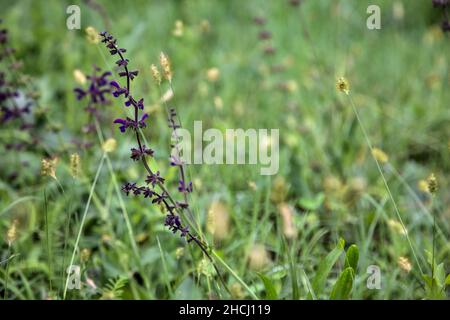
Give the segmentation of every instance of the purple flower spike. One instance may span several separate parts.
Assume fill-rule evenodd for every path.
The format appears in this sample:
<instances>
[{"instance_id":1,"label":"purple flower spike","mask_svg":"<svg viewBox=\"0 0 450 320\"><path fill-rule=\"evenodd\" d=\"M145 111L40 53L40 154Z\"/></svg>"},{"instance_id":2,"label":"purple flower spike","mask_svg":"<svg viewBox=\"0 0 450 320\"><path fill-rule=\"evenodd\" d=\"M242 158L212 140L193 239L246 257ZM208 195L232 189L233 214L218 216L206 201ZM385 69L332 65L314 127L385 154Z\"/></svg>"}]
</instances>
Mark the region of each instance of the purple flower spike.
<instances>
[{"instance_id":1,"label":"purple flower spike","mask_svg":"<svg viewBox=\"0 0 450 320\"><path fill-rule=\"evenodd\" d=\"M114 122L116 124L120 124L119 129L123 134L129 126L129 121L127 119L123 119L119 118L117 119L115 119Z\"/></svg>"},{"instance_id":2,"label":"purple flower spike","mask_svg":"<svg viewBox=\"0 0 450 320\"><path fill-rule=\"evenodd\" d=\"M146 125L145 121L148 117L148 114L146 113L144 113L139 121L139 127L142 128L146 127Z\"/></svg>"},{"instance_id":3,"label":"purple flower spike","mask_svg":"<svg viewBox=\"0 0 450 320\"><path fill-rule=\"evenodd\" d=\"M159 183L164 183L165 179L160 176L160 172L158 170L155 175L155 173L153 173L147 176L147 179L144 181L148 184L151 184L153 188L155 185Z\"/></svg>"}]
</instances>

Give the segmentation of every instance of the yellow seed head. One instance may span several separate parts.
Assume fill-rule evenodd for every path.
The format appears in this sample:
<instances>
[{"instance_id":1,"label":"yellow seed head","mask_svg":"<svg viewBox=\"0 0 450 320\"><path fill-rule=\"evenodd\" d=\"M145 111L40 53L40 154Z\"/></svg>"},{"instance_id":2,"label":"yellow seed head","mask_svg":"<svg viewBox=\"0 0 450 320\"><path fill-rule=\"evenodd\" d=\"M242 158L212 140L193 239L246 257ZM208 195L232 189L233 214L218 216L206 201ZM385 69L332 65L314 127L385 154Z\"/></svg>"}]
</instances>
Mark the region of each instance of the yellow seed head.
<instances>
[{"instance_id":1,"label":"yellow seed head","mask_svg":"<svg viewBox=\"0 0 450 320\"><path fill-rule=\"evenodd\" d=\"M277 176L274 180L272 184L271 193L270 199L276 204L282 203L285 199L287 195L288 191L288 185L286 181L283 176Z\"/></svg>"},{"instance_id":2,"label":"yellow seed head","mask_svg":"<svg viewBox=\"0 0 450 320\"><path fill-rule=\"evenodd\" d=\"M417 188L422 192L424 193L428 193L428 185L427 181L422 179L423 180L419 180L417 184Z\"/></svg>"},{"instance_id":3,"label":"yellow seed head","mask_svg":"<svg viewBox=\"0 0 450 320\"><path fill-rule=\"evenodd\" d=\"M100 41L100 37L99 33L94 27L90 26L85 29L86 34L86 38L88 41L89 42L93 44L98 44Z\"/></svg>"},{"instance_id":4,"label":"yellow seed head","mask_svg":"<svg viewBox=\"0 0 450 320\"><path fill-rule=\"evenodd\" d=\"M201 32L205 33L209 32L211 28L210 23L208 20L202 20L200 24L200 28Z\"/></svg>"},{"instance_id":5,"label":"yellow seed head","mask_svg":"<svg viewBox=\"0 0 450 320\"><path fill-rule=\"evenodd\" d=\"M243 290L242 285L237 282L235 282L230 286L230 290L232 298L235 299L239 299L237 300L243 299L245 298L245 294Z\"/></svg>"},{"instance_id":6,"label":"yellow seed head","mask_svg":"<svg viewBox=\"0 0 450 320\"><path fill-rule=\"evenodd\" d=\"M437 180L434 174L433 173L428 177L427 182L428 190L431 194L435 194L436 193L438 189L438 185Z\"/></svg>"},{"instance_id":7,"label":"yellow seed head","mask_svg":"<svg viewBox=\"0 0 450 320\"><path fill-rule=\"evenodd\" d=\"M397 262L400 268L408 273L412 270L412 266L408 258L406 257L399 257Z\"/></svg>"},{"instance_id":8,"label":"yellow seed head","mask_svg":"<svg viewBox=\"0 0 450 320\"><path fill-rule=\"evenodd\" d=\"M207 70L207 77L208 81L213 82L217 81L219 79L220 75L220 70L218 68L214 67Z\"/></svg>"},{"instance_id":9,"label":"yellow seed head","mask_svg":"<svg viewBox=\"0 0 450 320\"><path fill-rule=\"evenodd\" d=\"M399 221L393 219L389 219L387 222L388 226L395 232L402 235L406 235L407 234L407 230L404 229L402 225Z\"/></svg>"},{"instance_id":10,"label":"yellow seed head","mask_svg":"<svg viewBox=\"0 0 450 320\"><path fill-rule=\"evenodd\" d=\"M291 239L296 237L297 235L297 230L294 223L294 212L292 207L286 203L281 203L278 207L279 214L280 214L282 218L283 232L286 237L287 238Z\"/></svg>"},{"instance_id":11,"label":"yellow seed head","mask_svg":"<svg viewBox=\"0 0 450 320\"><path fill-rule=\"evenodd\" d=\"M215 96L214 99L214 105L217 110L222 110L223 108L223 101L221 97L219 96Z\"/></svg>"},{"instance_id":12,"label":"yellow seed head","mask_svg":"<svg viewBox=\"0 0 450 320\"><path fill-rule=\"evenodd\" d=\"M112 152L116 149L117 145L117 141L115 139L111 138L109 138L103 143L102 148L104 152L108 153Z\"/></svg>"},{"instance_id":13,"label":"yellow seed head","mask_svg":"<svg viewBox=\"0 0 450 320\"><path fill-rule=\"evenodd\" d=\"M70 172L72 177L74 178L78 177L80 170L80 157L78 153L75 153L70 156Z\"/></svg>"},{"instance_id":14,"label":"yellow seed head","mask_svg":"<svg viewBox=\"0 0 450 320\"><path fill-rule=\"evenodd\" d=\"M81 262L87 262L89 259L91 255L91 250L86 248L82 249L82 250L80 254L80 258Z\"/></svg>"},{"instance_id":15,"label":"yellow seed head","mask_svg":"<svg viewBox=\"0 0 450 320\"><path fill-rule=\"evenodd\" d=\"M201 260L200 261L197 266L197 272L199 275L203 275L209 278L213 276L216 273L212 264L208 259L205 258Z\"/></svg>"},{"instance_id":16,"label":"yellow seed head","mask_svg":"<svg viewBox=\"0 0 450 320\"><path fill-rule=\"evenodd\" d=\"M219 201L214 201L211 205L208 211L207 222L207 231L214 236L215 241L220 241L225 239L228 237L229 233L230 220L227 206L223 203Z\"/></svg>"},{"instance_id":17,"label":"yellow seed head","mask_svg":"<svg viewBox=\"0 0 450 320\"><path fill-rule=\"evenodd\" d=\"M160 54L160 64L162 68L163 72L164 78L170 82L172 81L172 72L170 62L168 57L162 52Z\"/></svg>"},{"instance_id":18,"label":"yellow seed head","mask_svg":"<svg viewBox=\"0 0 450 320\"><path fill-rule=\"evenodd\" d=\"M339 77L336 82L336 87L339 91L343 92L348 95L350 90L350 87L348 81L343 77Z\"/></svg>"},{"instance_id":19,"label":"yellow seed head","mask_svg":"<svg viewBox=\"0 0 450 320\"><path fill-rule=\"evenodd\" d=\"M297 91L298 91L298 85L297 81L290 79L292 80L289 80L285 83L286 89L288 92L293 93Z\"/></svg>"},{"instance_id":20,"label":"yellow seed head","mask_svg":"<svg viewBox=\"0 0 450 320\"><path fill-rule=\"evenodd\" d=\"M17 232L18 220L16 219L14 219L10 227L7 231L7 241L9 246L16 240L17 236Z\"/></svg>"},{"instance_id":21,"label":"yellow seed head","mask_svg":"<svg viewBox=\"0 0 450 320\"><path fill-rule=\"evenodd\" d=\"M250 250L248 257L249 266L251 270L259 271L271 263L271 260L268 252L263 244L254 244L252 248Z\"/></svg>"},{"instance_id":22,"label":"yellow seed head","mask_svg":"<svg viewBox=\"0 0 450 320\"><path fill-rule=\"evenodd\" d=\"M48 176L54 178L56 181L56 167L58 162L58 158L56 157L49 159L43 159L41 162L41 175L44 176Z\"/></svg>"},{"instance_id":23,"label":"yellow seed head","mask_svg":"<svg viewBox=\"0 0 450 320\"><path fill-rule=\"evenodd\" d=\"M181 20L177 20L175 23L175 26L173 32L172 32L175 37L179 37L183 36L184 30L184 25L182 21Z\"/></svg>"},{"instance_id":24,"label":"yellow seed head","mask_svg":"<svg viewBox=\"0 0 450 320\"><path fill-rule=\"evenodd\" d=\"M76 82L82 85L84 85L86 82L86 77L82 71L78 69L76 69L73 71L73 75Z\"/></svg>"},{"instance_id":25,"label":"yellow seed head","mask_svg":"<svg viewBox=\"0 0 450 320\"><path fill-rule=\"evenodd\" d=\"M373 148L372 151L372 155L378 162L382 163L386 163L389 159L388 155L382 150L378 148Z\"/></svg>"},{"instance_id":26,"label":"yellow seed head","mask_svg":"<svg viewBox=\"0 0 450 320\"><path fill-rule=\"evenodd\" d=\"M151 69L152 75L154 80L158 85L161 84L162 78L161 80L161 75L157 66L153 64L151 65Z\"/></svg>"},{"instance_id":27,"label":"yellow seed head","mask_svg":"<svg viewBox=\"0 0 450 320\"><path fill-rule=\"evenodd\" d=\"M182 247L178 247L175 252L175 255L177 259L180 259L184 254L184 248Z\"/></svg>"}]
</instances>

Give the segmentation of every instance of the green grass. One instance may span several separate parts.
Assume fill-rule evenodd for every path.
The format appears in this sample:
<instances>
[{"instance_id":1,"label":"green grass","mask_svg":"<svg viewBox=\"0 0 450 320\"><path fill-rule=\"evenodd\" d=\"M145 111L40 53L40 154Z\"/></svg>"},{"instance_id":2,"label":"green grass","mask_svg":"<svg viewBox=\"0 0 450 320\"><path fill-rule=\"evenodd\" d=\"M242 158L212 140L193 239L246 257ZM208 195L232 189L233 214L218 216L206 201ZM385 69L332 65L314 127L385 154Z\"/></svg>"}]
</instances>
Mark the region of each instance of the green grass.
<instances>
[{"instance_id":1,"label":"green grass","mask_svg":"<svg viewBox=\"0 0 450 320\"><path fill-rule=\"evenodd\" d=\"M106 27L100 14L80 2L82 30L70 32L65 26L67 2L23 0L2 4L2 16L20 60L40 95L37 109L44 124L40 135L45 156L58 156L57 180L39 176L42 154L30 152L3 152L3 141L31 138L5 127L0 127L0 296L9 299L108 299L193 299L226 298L325 299L341 297L355 299L415 299L448 297L443 278L449 273L449 203L450 142L449 37L439 30L440 14L428 1L345 1L307 0L298 8L291 7L287 1L135 1L125 6L121 1L102 1L112 32L126 50L132 68L141 72L132 85L137 96L143 96L151 116L148 129L143 130L147 144L157 151L150 165L163 173L171 190L176 190L177 172L168 164L170 131L167 127L166 108L158 99L169 87L163 83L161 90L153 82L150 69L162 50L172 59L174 96L168 105L176 107L185 128L192 129L194 120L203 120L203 128L280 128L280 168L277 176L261 176L257 165L190 165L187 172L195 184L190 201L200 234L212 247L210 253L227 287L199 248L169 233L159 207L147 203L141 198L126 197L120 190L122 182L143 176L143 167L129 159L129 149L134 143L132 135L121 135L110 120L124 115L117 101L105 109L105 118L91 139L95 147L81 153L81 175L74 180L69 173L70 154L77 151L70 140L84 136L80 129L89 121L83 110L86 104L75 100L73 70L78 69L89 75L93 64L109 70L115 61L102 46L88 43L83 29L91 25L100 31ZM209 231L208 213L212 203L223 203L228 221L227 233L220 240ZM66 270L71 262L81 267L82 290L66 290ZM381 30L371 31L366 28L367 5L378 4L381 9ZM381 271L381 290L367 289L367 267L375 264ZM420 190L418 183L434 172L440 188L434 197ZM360 250L357 266L348 266L345 256L352 243ZM344 75L350 83L350 98L335 89L335 80ZM280 205L287 205L297 235L286 234L286 222ZM14 219L19 221L17 237L9 249L6 235ZM374 162L370 150L379 147L390 157L387 163ZM107 154L100 148L107 138L117 139L117 150ZM209 82L206 71L213 67L220 69L219 81ZM405 257L412 263L410 273L399 268L398 257ZM272 40L258 41L258 31L265 29L272 32ZM176 19L184 22L183 36L173 35ZM17 182L11 184L5 176L20 168ZM266 27L254 25L253 16L265 16ZM278 51L272 56L263 55L263 48L270 44ZM283 72L270 72L270 66L283 66ZM405 13L399 18L398 6L402 4ZM404 228L391 227L401 219ZM436 221L436 233L433 241L433 217Z\"/></svg>"}]
</instances>

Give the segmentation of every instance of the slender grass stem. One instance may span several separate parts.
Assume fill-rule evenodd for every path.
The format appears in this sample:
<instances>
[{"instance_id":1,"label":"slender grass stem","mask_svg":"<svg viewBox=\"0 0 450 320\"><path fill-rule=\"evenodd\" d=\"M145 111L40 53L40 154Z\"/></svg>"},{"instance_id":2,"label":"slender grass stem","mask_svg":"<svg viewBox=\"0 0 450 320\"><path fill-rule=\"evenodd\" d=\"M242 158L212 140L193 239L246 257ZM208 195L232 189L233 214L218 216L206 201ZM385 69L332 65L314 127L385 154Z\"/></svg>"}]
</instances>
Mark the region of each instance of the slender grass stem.
<instances>
[{"instance_id":1,"label":"slender grass stem","mask_svg":"<svg viewBox=\"0 0 450 320\"><path fill-rule=\"evenodd\" d=\"M69 266L72 266L74 262L75 257L81 237L83 228L92 199L97 182L102 168L106 157L106 153L103 153L96 173L94 180L92 184L87 202L85 208L80 225L72 254ZM65 300L67 292L69 281L69 275L67 275L64 289L63 298Z\"/></svg>"},{"instance_id":2,"label":"slender grass stem","mask_svg":"<svg viewBox=\"0 0 450 320\"><path fill-rule=\"evenodd\" d=\"M3 299L6 300L7 296L8 288L9 272L10 260L12 259L8 258L7 257L6 263L5 278L4 284L5 282L4 294ZM8 251L7 256L9 257L11 254L11 247L9 244L8 249Z\"/></svg>"},{"instance_id":3,"label":"slender grass stem","mask_svg":"<svg viewBox=\"0 0 450 320\"><path fill-rule=\"evenodd\" d=\"M52 261L50 243L49 221L48 218L48 205L47 200L46 189L44 189L44 216L45 222L46 240L47 254L49 273L49 289L51 293L52 291Z\"/></svg>"},{"instance_id":4,"label":"slender grass stem","mask_svg":"<svg viewBox=\"0 0 450 320\"><path fill-rule=\"evenodd\" d=\"M259 299L252 289L243 281L227 263L219 256L215 250L213 250L211 251L213 255L230 273L246 290L254 300L259 300Z\"/></svg>"},{"instance_id":5,"label":"slender grass stem","mask_svg":"<svg viewBox=\"0 0 450 320\"><path fill-rule=\"evenodd\" d=\"M418 258L409 235L399 211L398 207L388 184L382 169L378 160L373 155L373 147L363 123L356 108L355 104L351 95L347 94L352 108L355 115L362 131L367 144L371 153L372 157L374 160L388 194L389 198L390 198L392 203L395 210L396 215L400 223L405 234L405 236L411 249L413 255L416 263L419 269L421 274L423 274L423 272Z\"/></svg>"}]
</instances>

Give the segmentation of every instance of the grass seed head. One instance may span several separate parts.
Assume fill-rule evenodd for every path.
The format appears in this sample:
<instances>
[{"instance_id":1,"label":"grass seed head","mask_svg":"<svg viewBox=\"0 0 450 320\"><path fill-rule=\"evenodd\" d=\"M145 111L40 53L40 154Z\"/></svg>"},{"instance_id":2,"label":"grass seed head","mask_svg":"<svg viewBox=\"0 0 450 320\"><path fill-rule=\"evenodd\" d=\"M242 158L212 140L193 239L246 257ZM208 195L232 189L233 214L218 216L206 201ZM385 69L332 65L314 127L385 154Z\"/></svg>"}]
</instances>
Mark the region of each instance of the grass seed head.
<instances>
[{"instance_id":1,"label":"grass seed head","mask_svg":"<svg viewBox=\"0 0 450 320\"><path fill-rule=\"evenodd\" d=\"M248 256L249 266L251 270L259 271L263 269L268 265L270 264L271 260L268 252L263 244L254 244L252 248L251 248Z\"/></svg>"},{"instance_id":2,"label":"grass seed head","mask_svg":"<svg viewBox=\"0 0 450 320\"><path fill-rule=\"evenodd\" d=\"M429 177L427 179L427 183L428 191L430 194L434 194L436 193L438 189L438 185L437 180L434 174L432 172Z\"/></svg>"},{"instance_id":3,"label":"grass seed head","mask_svg":"<svg viewBox=\"0 0 450 320\"><path fill-rule=\"evenodd\" d=\"M102 147L103 151L107 153L111 153L111 152L115 151L115 150L117 146L117 141L115 139L111 138L109 138L103 143Z\"/></svg>"},{"instance_id":4,"label":"grass seed head","mask_svg":"<svg viewBox=\"0 0 450 320\"><path fill-rule=\"evenodd\" d=\"M208 211L207 225L207 229L209 233L213 235L215 241L221 241L227 238L229 234L230 220L229 216L228 209L225 204L220 201L214 201L211 205Z\"/></svg>"},{"instance_id":5,"label":"grass seed head","mask_svg":"<svg viewBox=\"0 0 450 320\"><path fill-rule=\"evenodd\" d=\"M173 76L170 62L168 57L163 53L165 52L161 52L160 55L160 64L162 68L164 78L170 82L172 81L172 76Z\"/></svg>"},{"instance_id":6,"label":"grass seed head","mask_svg":"<svg viewBox=\"0 0 450 320\"><path fill-rule=\"evenodd\" d=\"M53 157L55 158L45 159L44 158L41 162L41 175L44 176L48 176L54 178L56 181L56 167L59 160L57 157Z\"/></svg>"},{"instance_id":7,"label":"grass seed head","mask_svg":"<svg viewBox=\"0 0 450 320\"><path fill-rule=\"evenodd\" d=\"M85 74L80 70L79 69L75 69L73 72L73 75L75 80L78 84L83 85L85 84L87 80Z\"/></svg>"},{"instance_id":8,"label":"grass seed head","mask_svg":"<svg viewBox=\"0 0 450 320\"><path fill-rule=\"evenodd\" d=\"M216 82L219 79L220 75L220 70L218 68L214 67L207 70L207 77L208 81L212 82Z\"/></svg>"},{"instance_id":9,"label":"grass seed head","mask_svg":"<svg viewBox=\"0 0 450 320\"><path fill-rule=\"evenodd\" d=\"M14 219L10 227L7 231L7 235L6 236L8 244L8 246L11 246L13 242L17 239L17 232L18 220L16 219Z\"/></svg>"},{"instance_id":10,"label":"grass seed head","mask_svg":"<svg viewBox=\"0 0 450 320\"><path fill-rule=\"evenodd\" d=\"M86 38L88 41L89 42L93 44L97 44L100 42L100 38L99 33L94 27L90 26L88 26L85 30L86 34Z\"/></svg>"},{"instance_id":11,"label":"grass seed head","mask_svg":"<svg viewBox=\"0 0 450 320\"><path fill-rule=\"evenodd\" d=\"M175 22L175 26L173 32L172 30L172 34L176 37L182 37L184 33L184 26L183 21L179 20L176 20Z\"/></svg>"},{"instance_id":12,"label":"grass seed head","mask_svg":"<svg viewBox=\"0 0 450 320\"><path fill-rule=\"evenodd\" d=\"M336 87L339 91L343 92L348 95L350 91L350 86L347 80L343 77L339 77L336 82Z\"/></svg>"},{"instance_id":13,"label":"grass seed head","mask_svg":"<svg viewBox=\"0 0 450 320\"><path fill-rule=\"evenodd\" d=\"M78 177L78 176L80 172L80 157L78 153L75 153L70 156L70 172L72 177L74 178Z\"/></svg>"},{"instance_id":14,"label":"grass seed head","mask_svg":"<svg viewBox=\"0 0 450 320\"><path fill-rule=\"evenodd\" d=\"M411 263L407 257L406 257L400 256L402 257L399 257L397 262L401 270L406 271L408 273L412 270L412 266Z\"/></svg>"},{"instance_id":15,"label":"grass seed head","mask_svg":"<svg viewBox=\"0 0 450 320\"><path fill-rule=\"evenodd\" d=\"M373 148L372 151L372 155L377 161L381 163L385 163L388 162L389 158L387 154L382 150L378 148Z\"/></svg>"},{"instance_id":16,"label":"grass seed head","mask_svg":"<svg viewBox=\"0 0 450 320\"><path fill-rule=\"evenodd\" d=\"M151 68L152 76L155 82L159 85L160 85L162 80L160 72L157 66L153 64L152 64L150 68Z\"/></svg>"}]
</instances>

